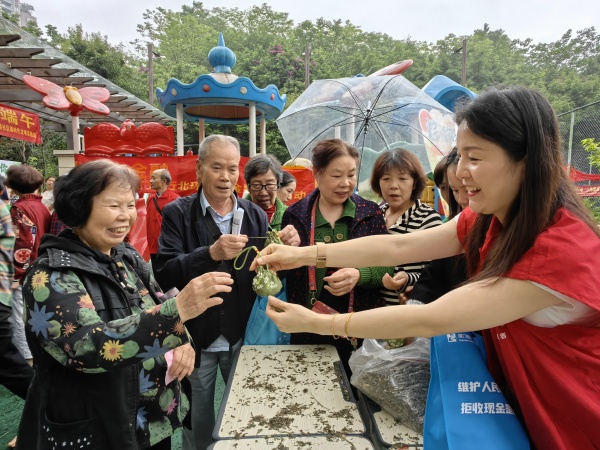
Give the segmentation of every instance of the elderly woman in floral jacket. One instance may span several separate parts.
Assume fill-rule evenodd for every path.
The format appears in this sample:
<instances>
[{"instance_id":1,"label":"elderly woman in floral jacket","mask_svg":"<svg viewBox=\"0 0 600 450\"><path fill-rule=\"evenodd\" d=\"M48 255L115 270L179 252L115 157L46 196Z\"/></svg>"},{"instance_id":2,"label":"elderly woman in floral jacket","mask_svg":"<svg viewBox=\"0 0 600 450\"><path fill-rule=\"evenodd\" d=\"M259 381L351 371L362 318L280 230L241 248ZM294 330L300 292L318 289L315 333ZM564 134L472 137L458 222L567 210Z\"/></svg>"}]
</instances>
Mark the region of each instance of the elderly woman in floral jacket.
<instances>
[{"instance_id":1,"label":"elderly woman in floral jacket","mask_svg":"<svg viewBox=\"0 0 600 450\"><path fill-rule=\"evenodd\" d=\"M26 309L26 334L34 359L35 375L28 393L18 435L17 447L29 450L44 449L171 449L170 435L178 428L189 407L187 399L180 389L179 380L192 372L195 354L189 343L184 323L223 301L213 294L231 291L229 274L208 273L193 280L174 297L167 299L160 293L148 266L134 248L123 242L137 217L134 194L139 188L139 177L130 169L103 159L77 166L56 186L55 211L70 228L57 236L46 235L42 241L38 257L25 276L23 290Z\"/></svg>"}]
</instances>

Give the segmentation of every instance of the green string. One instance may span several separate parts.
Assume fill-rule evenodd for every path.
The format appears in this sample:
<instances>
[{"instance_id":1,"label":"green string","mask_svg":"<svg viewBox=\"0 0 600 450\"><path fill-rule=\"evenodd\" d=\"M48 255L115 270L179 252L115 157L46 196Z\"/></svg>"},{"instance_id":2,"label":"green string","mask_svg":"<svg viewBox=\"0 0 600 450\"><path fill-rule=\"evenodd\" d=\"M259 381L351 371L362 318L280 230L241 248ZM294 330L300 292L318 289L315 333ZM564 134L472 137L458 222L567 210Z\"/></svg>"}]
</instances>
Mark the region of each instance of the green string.
<instances>
[{"instance_id":1,"label":"green string","mask_svg":"<svg viewBox=\"0 0 600 450\"><path fill-rule=\"evenodd\" d=\"M243 268L245 266L250 249L256 251L258 257L262 256L261 255L257 247L256 246L252 246L246 248L239 253L234 260L234 262L233 266L235 270L239 270ZM236 262L237 264L238 259L243 255L245 255L242 263L240 267L237 267Z\"/></svg>"}]
</instances>

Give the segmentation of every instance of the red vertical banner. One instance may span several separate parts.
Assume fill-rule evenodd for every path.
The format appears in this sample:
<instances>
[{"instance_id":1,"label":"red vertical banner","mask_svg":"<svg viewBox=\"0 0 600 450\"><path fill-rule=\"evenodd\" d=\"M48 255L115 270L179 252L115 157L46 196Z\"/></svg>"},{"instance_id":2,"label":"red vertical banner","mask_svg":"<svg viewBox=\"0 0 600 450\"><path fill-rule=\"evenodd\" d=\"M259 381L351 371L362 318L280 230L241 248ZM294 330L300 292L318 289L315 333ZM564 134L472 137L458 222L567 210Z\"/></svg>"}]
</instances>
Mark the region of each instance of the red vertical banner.
<instances>
[{"instance_id":1,"label":"red vertical banner","mask_svg":"<svg viewBox=\"0 0 600 450\"><path fill-rule=\"evenodd\" d=\"M38 115L24 111L20 109L0 104L0 135L20 140L31 142L38 144L42 144L42 139L40 127L40 120Z\"/></svg>"},{"instance_id":2,"label":"red vertical banner","mask_svg":"<svg viewBox=\"0 0 600 450\"><path fill-rule=\"evenodd\" d=\"M250 158L242 156L240 159L239 168L239 176L237 184L236 182L235 190L240 198L242 197L244 192L248 190L245 180L243 175L245 166Z\"/></svg>"}]
</instances>

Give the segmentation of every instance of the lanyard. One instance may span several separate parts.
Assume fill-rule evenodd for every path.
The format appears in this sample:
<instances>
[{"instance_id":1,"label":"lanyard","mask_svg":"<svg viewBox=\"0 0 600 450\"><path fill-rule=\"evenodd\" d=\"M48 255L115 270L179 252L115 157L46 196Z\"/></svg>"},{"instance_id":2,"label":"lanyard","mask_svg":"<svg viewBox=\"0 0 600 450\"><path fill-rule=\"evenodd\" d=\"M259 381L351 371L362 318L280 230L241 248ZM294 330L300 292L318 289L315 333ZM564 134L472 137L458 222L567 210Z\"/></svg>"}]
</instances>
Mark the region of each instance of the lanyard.
<instances>
[{"instance_id":1,"label":"lanyard","mask_svg":"<svg viewBox=\"0 0 600 450\"><path fill-rule=\"evenodd\" d=\"M312 307L316 301L317 286L316 277L316 271L315 266L308 266L309 289L311 294L311 298L310 303ZM311 246L315 245L314 238L315 234L314 230L316 225L316 212L319 196L317 196L313 205L311 213L310 234L310 242L309 242ZM349 313L354 311L353 304L354 306L354 289L352 289L349 294L349 304L348 311Z\"/></svg>"}]
</instances>

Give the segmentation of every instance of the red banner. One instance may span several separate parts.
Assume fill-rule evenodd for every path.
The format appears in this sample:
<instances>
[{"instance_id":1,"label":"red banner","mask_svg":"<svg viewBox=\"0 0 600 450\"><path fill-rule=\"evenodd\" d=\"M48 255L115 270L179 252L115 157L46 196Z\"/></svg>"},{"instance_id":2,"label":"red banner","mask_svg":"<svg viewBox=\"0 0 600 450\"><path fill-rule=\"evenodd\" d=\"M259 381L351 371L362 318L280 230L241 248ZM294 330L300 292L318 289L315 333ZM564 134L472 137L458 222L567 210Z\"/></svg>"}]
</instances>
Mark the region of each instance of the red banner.
<instances>
[{"instance_id":1,"label":"red banner","mask_svg":"<svg viewBox=\"0 0 600 450\"><path fill-rule=\"evenodd\" d=\"M110 159L117 163L127 165L137 172L141 180L141 194L154 192L150 189L150 178L153 171L160 169L168 169L173 179L168 189L173 190L181 196L194 194L198 188L196 176L196 154L180 157L111 157ZM285 167L284 169L295 177L297 181L297 187L292 200L289 205L303 198L315 188L314 178L311 170L303 167ZM240 196L248 189L243 176L244 168L249 158L242 156L239 166L240 176L235 188ZM75 161L78 165L89 161L106 158L97 156L88 156L79 154L75 156Z\"/></svg>"},{"instance_id":2,"label":"red banner","mask_svg":"<svg viewBox=\"0 0 600 450\"><path fill-rule=\"evenodd\" d=\"M579 185L575 184L575 188L578 194L582 197L600 197L600 185L597 183L600 182L600 175L594 174L590 174L579 171L575 169L571 166L569 169L569 174L570 178L573 183L584 182L591 182L591 184L585 185Z\"/></svg>"},{"instance_id":3,"label":"red banner","mask_svg":"<svg viewBox=\"0 0 600 450\"><path fill-rule=\"evenodd\" d=\"M0 104L0 135L20 140L41 144L42 140L40 128L40 121L38 115L15 108Z\"/></svg>"},{"instance_id":4,"label":"red banner","mask_svg":"<svg viewBox=\"0 0 600 450\"><path fill-rule=\"evenodd\" d=\"M597 182L600 181L600 175L594 174L590 174L582 172L577 170L572 167L571 166L569 172L570 178L573 182L588 181L593 181Z\"/></svg>"},{"instance_id":5,"label":"red banner","mask_svg":"<svg viewBox=\"0 0 600 450\"><path fill-rule=\"evenodd\" d=\"M186 196L194 193L198 190L198 185L196 177L196 162L197 158L194 154L189 156L173 157L111 157L109 159L117 163L129 166L139 174L141 181L140 194L155 192L150 187L150 178L153 171L160 169L166 169L170 172L172 179L169 189L174 191L181 196ZM75 156L75 161L77 165L90 161L100 159L108 159L104 157L90 156L79 154Z\"/></svg>"},{"instance_id":6,"label":"red banner","mask_svg":"<svg viewBox=\"0 0 600 450\"><path fill-rule=\"evenodd\" d=\"M284 170L289 173L295 177L297 182L296 191L294 192L292 200L288 204L288 206L302 199L315 189L316 183L313 175L312 170L306 168L301 166L296 166L292 167L284 167Z\"/></svg>"}]
</instances>

